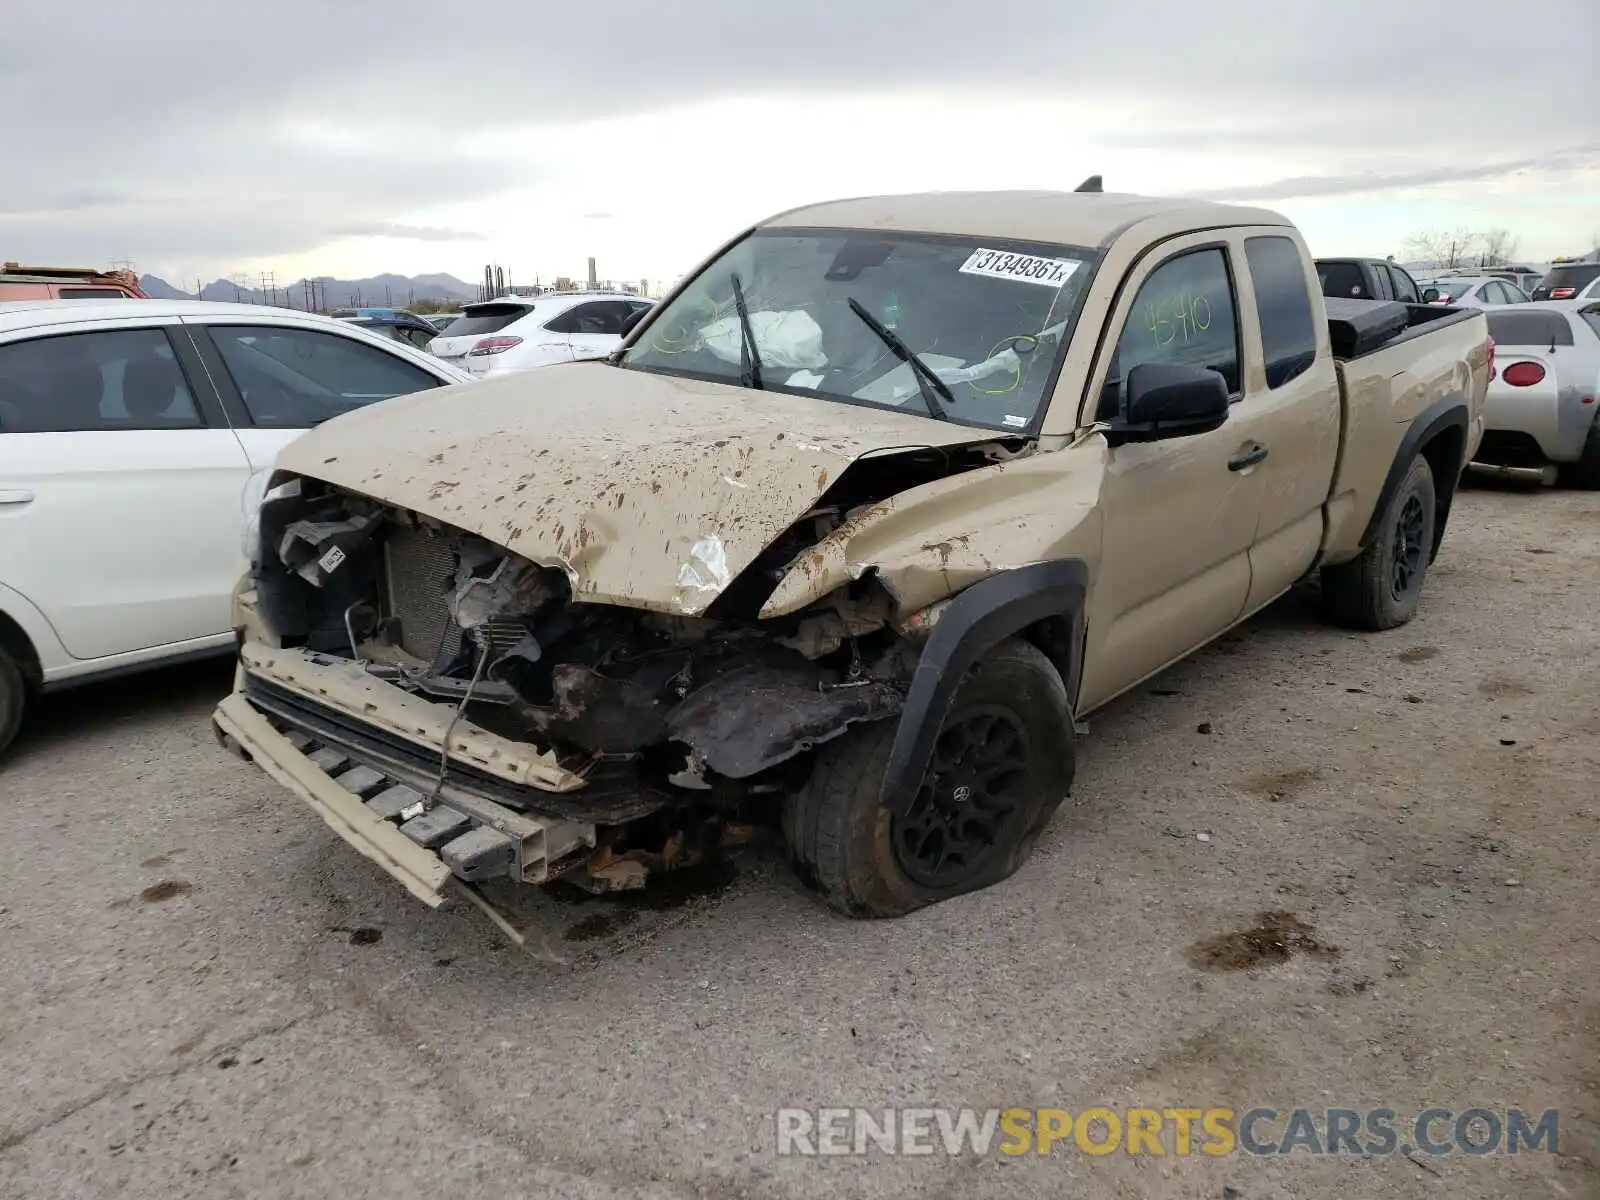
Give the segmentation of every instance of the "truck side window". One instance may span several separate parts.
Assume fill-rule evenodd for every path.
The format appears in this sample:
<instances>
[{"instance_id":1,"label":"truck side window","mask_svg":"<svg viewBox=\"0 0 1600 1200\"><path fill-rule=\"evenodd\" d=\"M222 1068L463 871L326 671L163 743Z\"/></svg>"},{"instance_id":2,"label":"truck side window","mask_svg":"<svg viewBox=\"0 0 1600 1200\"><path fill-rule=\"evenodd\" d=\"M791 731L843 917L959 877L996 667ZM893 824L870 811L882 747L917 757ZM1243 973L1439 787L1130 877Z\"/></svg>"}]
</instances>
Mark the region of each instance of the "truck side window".
<instances>
[{"instance_id":1,"label":"truck side window","mask_svg":"<svg viewBox=\"0 0 1600 1200\"><path fill-rule=\"evenodd\" d=\"M1160 265L1141 285L1118 342L1102 396L1098 419L1112 419L1122 411L1122 383L1133 366L1149 363L1198 365L1221 373L1231 393L1238 394L1240 386L1238 331L1234 290L1225 251L1218 247L1184 253Z\"/></svg>"},{"instance_id":2,"label":"truck side window","mask_svg":"<svg viewBox=\"0 0 1600 1200\"><path fill-rule=\"evenodd\" d=\"M1414 283L1406 272L1397 267L1391 265L1388 269L1391 277L1396 299L1402 302L1416 304L1421 303L1419 293Z\"/></svg>"},{"instance_id":3,"label":"truck side window","mask_svg":"<svg viewBox=\"0 0 1600 1200\"><path fill-rule=\"evenodd\" d=\"M1316 328L1300 250L1291 238L1273 236L1247 238L1244 246L1259 318L1268 388L1278 388L1307 370L1316 359Z\"/></svg>"}]
</instances>

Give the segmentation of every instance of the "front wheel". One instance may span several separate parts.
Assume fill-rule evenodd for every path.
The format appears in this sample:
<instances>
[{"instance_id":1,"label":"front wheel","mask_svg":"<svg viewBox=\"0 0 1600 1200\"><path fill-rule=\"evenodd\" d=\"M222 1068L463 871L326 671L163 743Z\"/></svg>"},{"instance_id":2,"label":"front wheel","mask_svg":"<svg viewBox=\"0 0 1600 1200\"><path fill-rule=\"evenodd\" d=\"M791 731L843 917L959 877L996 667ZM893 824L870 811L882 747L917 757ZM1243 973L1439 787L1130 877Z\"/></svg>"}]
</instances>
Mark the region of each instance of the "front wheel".
<instances>
[{"instance_id":1,"label":"front wheel","mask_svg":"<svg viewBox=\"0 0 1600 1200\"><path fill-rule=\"evenodd\" d=\"M1405 624L1415 615L1432 553L1437 505L1433 475L1427 460L1419 455L1413 460L1382 516L1376 536L1360 556L1348 563L1322 568L1321 579L1324 614L1334 624L1370 631L1386 630Z\"/></svg>"},{"instance_id":2,"label":"front wheel","mask_svg":"<svg viewBox=\"0 0 1600 1200\"><path fill-rule=\"evenodd\" d=\"M898 916L947 898L982 888L1010 877L1027 857L1051 814L1068 793L1075 770L1072 719L1065 686L1050 659L1030 644L1014 638L1001 643L970 670L958 689L921 785L907 814L891 815L878 801L896 725L882 721L852 731L820 749L809 782L784 804L784 832L798 874L833 907L858 918Z\"/></svg>"}]
</instances>

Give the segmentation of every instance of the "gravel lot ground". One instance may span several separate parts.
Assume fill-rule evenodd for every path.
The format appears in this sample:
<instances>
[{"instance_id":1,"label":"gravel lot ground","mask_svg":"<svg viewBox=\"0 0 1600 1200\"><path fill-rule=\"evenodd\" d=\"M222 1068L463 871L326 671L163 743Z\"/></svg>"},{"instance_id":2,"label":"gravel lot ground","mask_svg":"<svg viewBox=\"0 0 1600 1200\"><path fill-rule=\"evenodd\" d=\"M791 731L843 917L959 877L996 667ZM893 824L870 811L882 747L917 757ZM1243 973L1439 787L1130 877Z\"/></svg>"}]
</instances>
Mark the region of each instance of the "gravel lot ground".
<instances>
[{"instance_id":1,"label":"gravel lot ground","mask_svg":"<svg viewBox=\"0 0 1600 1200\"><path fill-rule=\"evenodd\" d=\"M471 910L430 913L264 777L213 745L208 712L230 681L227 665L185 668L58 696L31 725L0 774L0 1073L0 1194L8 1197L461 1196L648 1197L1157 1197L1600 1197L1600 932L1594 905L1600 838L1600 494L1466 491L1415 623L1387 635L1358 636L1323 628L1297 596L1095 716L1080 752L1080 782L1028 865L1010 883L896 922L850 923L818 907L764 848L656 909L535 901L563 967L516 952ZM1069 1149L1046 1157L808 1159L776 1156L772 1111L781 1105L1170 1106L1560 1109L1560 1154L1431 1159L1089 1158ZM1329 951L1231 970L1207 959L1207 946L1275 911L1293 913Z\"/></svg>"}]
</instances>

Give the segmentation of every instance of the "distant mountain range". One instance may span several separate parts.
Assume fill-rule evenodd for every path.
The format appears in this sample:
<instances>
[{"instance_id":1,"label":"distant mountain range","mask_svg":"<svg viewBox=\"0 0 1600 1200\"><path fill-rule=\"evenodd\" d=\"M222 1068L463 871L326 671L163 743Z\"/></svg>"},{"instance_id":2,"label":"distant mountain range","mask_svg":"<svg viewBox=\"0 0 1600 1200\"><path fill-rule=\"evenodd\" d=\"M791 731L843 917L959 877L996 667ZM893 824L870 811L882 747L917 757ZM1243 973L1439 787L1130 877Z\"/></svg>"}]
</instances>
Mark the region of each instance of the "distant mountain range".
<instances>
[{"instance_id":1,"label":"distant mountain range","mask_svg":"<svg viewBox=\"0 0 1600 1200\"><path fill-rule=\"evenodd\" d=\"M315 299L309 284L304 280L277 286L274 294L219 279L203 286L198 295L181 289L156 276L147 274L140 277L140 287L148 296L158 299L189 299L266 304L297 308L323 308L359 306L389 306L400 308L419 300L461 302L477 299L478 288L448 274L428 274L412 277L394 274L384 274L366 279L342 280L318 276L309 282L315 284Z\"/></svg>"}]
</instances>

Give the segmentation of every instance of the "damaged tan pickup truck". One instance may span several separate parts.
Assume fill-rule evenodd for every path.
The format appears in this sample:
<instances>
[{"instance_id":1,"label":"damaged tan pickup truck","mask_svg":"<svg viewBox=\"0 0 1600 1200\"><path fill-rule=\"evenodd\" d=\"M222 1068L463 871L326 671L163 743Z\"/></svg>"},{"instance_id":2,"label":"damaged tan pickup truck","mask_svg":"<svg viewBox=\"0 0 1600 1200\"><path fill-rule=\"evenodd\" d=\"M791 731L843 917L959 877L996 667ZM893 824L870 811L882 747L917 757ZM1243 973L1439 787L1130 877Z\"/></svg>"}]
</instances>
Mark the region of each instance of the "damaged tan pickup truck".
<instances>
[{"instance_id":1,"label":"damaged tan pickup truck","mask_svg":"<svg viewBox=\"0 0 1600 1200\"><path fill-rule=\"evenodd\" d=\"M648 875L711 854L733 825L779 824L798 873L830 903L851 915L889 916L999 881L1017 869L1074 779L1076 719L1209 641L1317 572L1330 619L1381 631L1411 619L1463 466L1478 442L1493 350L1481 312L1324 298L1297 230L1268 210L1085 192L916 195L839 201L785 213L743 233L700 266L607 357L396 399L337 418L286 448L259 516L252 573L237 598L241 653L236 690L215 713L219 733L429 905L458 890L517 933L482 882L568 880L594 891L647 885Z\"/></svg>"}]
</instances>

